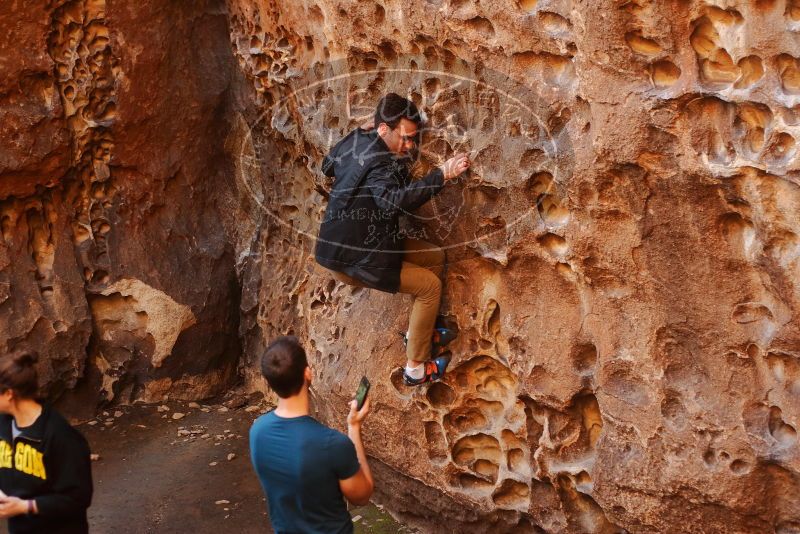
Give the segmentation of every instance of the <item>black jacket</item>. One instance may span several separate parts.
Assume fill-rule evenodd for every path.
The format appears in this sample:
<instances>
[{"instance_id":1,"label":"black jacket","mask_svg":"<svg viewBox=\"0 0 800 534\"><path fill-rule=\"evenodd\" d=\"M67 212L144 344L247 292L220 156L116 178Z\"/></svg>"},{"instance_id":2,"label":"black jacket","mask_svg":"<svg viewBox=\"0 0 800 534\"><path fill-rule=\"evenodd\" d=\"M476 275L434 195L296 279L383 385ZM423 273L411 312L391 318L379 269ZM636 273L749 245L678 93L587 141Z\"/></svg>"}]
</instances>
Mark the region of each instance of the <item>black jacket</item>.
<instances>
[{"instance_id":1,"label":"black jacket","mask_svg":"<svg viewBox=\"0 0 800 534\"><path fill-rule=\"evenodd\" d=\"M403 237L399 225L399 217L420 207L441 190L444 184L443 172L437 168L422 179L414 181L410 178L408 165L393 155L375 130L366 131L359 128L353 131L340 141L323 160L322 169L327 176L336 176L318 237L315 254L316 261L326 268L343 273L360 281L369 287L392 293L398 291L403 252Z\"/></svg>"},{"instance_id":2,"label":"black jacket","mask_svg":"<svg viewBox=\"0 0 800 534\"><path fill-rule=\"evenodd\" d=\"M83 534L88 532L87 509L90 505L93 491L89 447L85 438L54 410L45 406L42 413L32 426L24 428L16 440L12 439L12 416L5 414L0 415L0 489L9 496L35 500L39 513L31 516L23 515L9 518L9 533Z\"/></svg>"}]
</instances>

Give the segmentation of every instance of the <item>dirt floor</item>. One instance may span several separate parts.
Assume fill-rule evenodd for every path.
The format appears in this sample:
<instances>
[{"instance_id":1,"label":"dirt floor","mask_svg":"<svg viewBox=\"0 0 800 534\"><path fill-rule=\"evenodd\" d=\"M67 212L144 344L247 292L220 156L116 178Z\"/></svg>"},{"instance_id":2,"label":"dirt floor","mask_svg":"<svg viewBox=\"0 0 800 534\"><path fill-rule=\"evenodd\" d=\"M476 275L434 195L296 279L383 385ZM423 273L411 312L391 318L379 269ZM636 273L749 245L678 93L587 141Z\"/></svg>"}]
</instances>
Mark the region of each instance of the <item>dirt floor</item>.
<instances>
[{"instance_id":1,"label":"dirt floor","mask_svg":"<svg viewBox=\"0 0 800 534\"><path fill-rule=\"evenodd\" d=\"M250 464L247 435L251 422L268 408L256 405L229 408L220 404L206 405L167 402L161 405L141 405L112 409L99 415L97 419L77 425L89 441L93 452L100 456L93 464L95 494L89 517L91 531L95 533L206 533L233 532L238 534L271 532L264 496ZM413 532L396 522L378 506L372 504L351 511L357 533L384 533Z\"/></svg>"}]
</instances>

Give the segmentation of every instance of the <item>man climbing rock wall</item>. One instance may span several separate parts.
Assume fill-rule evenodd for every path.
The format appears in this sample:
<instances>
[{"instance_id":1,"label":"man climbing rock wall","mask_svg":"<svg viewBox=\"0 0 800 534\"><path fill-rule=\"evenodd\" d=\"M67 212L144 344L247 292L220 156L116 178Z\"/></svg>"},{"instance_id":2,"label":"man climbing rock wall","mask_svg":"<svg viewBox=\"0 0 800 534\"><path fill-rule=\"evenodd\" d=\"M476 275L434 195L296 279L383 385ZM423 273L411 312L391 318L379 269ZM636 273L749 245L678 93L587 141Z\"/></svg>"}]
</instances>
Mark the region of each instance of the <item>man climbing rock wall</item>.
<instances>
[{"instance_id":1,"label":"man climbing rock wall","mask_svg":"<svg viewBox=\"0 0 800 534\"><path fill-rule=\"evenodd\" d=\"M548 532L793 532L800 527L800 450L795 432L800 422L800 332L797 318L800 187L796 174L798 48L794 38L800 15L794 2L728 2L724 8L708 3L525 1L368 1L258 4L229 0L232 49L252 86L237 137L239 183L260 223L242 273L247 287L256 289L241 319L246 345L290 330L303 338L316 373L317 405L328 422L340 421L362 373L373 381L374 418L370 421L379 492L393 510L436 531L532 531L535 526ZM409 224L448 253L444 309L461 329L445 381L413 392L385 372L402 360L407 302L378 292L347 287L314 266L310 255L329 186L319 166L331 144L362 122L380 96L391 90L413 99L431 121L422 143L419 174L461 149L474 155L471 174L447 189ZM248 375L255 385L257 351L246 351Z\"/></svg>"},{"instance_id":2,"label":"man climbing rock wall","mask_svg":"<svg viewBox=\"0 0 800 534\"><path fill-rule=\"evenodd\" d=\"M316 405L324 422L338 425L363 373L373 382L368 450L373 456L380 500L407 521L435 531L660 532L796 532L800 521L798 255L797 124L800 8L794 0L666 3L653 1L481 0L299 2L113 3L73 0L2 4L0 70L0 138L0 326L5 344L38 349L47 392L74 407L172 396L201 397L224 389L234 377L240 347L245 378L254 389L264 340L290 331L303 339L314 369ZM408 301L378 292L343 286L314 266L311 252L330 186L318 165L332 144L368 116L380 96L392 90L412 99L428 116L416 176L458 151L471 153L472 170L409 220L407 232L446 248L449 263L442 310L460 328L445 381L410 392L390 370L402 360Z\"/></svg>"}]
</instances>

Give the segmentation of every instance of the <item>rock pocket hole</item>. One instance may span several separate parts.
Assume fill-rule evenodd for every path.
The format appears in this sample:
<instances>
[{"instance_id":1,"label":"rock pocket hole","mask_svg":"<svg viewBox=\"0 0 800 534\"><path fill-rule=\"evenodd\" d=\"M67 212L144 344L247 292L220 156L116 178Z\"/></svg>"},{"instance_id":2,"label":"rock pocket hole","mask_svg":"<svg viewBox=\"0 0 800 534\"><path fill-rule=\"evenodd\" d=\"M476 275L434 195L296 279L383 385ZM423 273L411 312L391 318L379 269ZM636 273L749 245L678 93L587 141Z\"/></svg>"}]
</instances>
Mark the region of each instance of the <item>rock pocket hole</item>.
<instances>
[{"instance_id":1,"label":"rock pocket hole","mask_svg":"<svg viewBox=\"0 0 800 534\"><path fill-rule=\"evenodd\" d=\"M733 312L732 317L733 321L739 324L749 324L764 320L772 321L774 317L771 311L766 305L759 303L743 303L736 306Z\"/></svg>"},{"instance_id":2,"label":"rock pocket hole","mask_svg":"<svg viewBox=\"0 0 800 534\"><path fill-rule=\"evenodd\" d=\"M598 357L597 349L594 344L589 343L576 346L573 350L572 355L572 361L574 369L583 375L588 375L593 373L597 363Z\"/></svg>"},{"instance_id":3,"label":"rock pocket hole","mask_svg":"<svg viewBox=\"0 0 800 534\"><path fill-rule=\"evenodd\" d=\"M516 480L506 479L501 484L499 488L493 493L492 498L497 507L515 509L526 509L530 498L530 488L525 484Z\"/></svg>"},{"instance_id":4,"label":"rock pocket hole","mask_svg":"<svg viewBox=\"0 0 800 534\"><path fill-rule=\"evenodd\" d=\"M397 368L392 371L390 376L390 380L395 390L403 396L406 397L409 389L405 384L403 380L403 368Z\"/></svg>"},{"instance_id":5,"label":"rock pocket hole","mask_svg":"<svg viewBox=\"0 0 800 534\"><path fill-rule=\"evenodd\" d=\"M720 44L720 37L712 21L722 19L714 15L710 9L705 16L700 19L690 37L690 42L698 57L701 78L707 83L714 84L729 84L735 82L740 76L740 69L733 61L729 53Z\"/></svg>"},{"instance_id":6,"label":"rock pocket hole","mask_svg":"<svg viewBox=\"0 0 800 534\"><path fill-rule=\"evenodd\" d=\"M493 462L483 459L479 459L472 464L471 469L476 473L484 477L494 483L496 483L499 472L499 466Z\"/></svg>"},{"instance_id":7,"label":"rock pocket hole","mask_svg":"<svg viewBox=\"0 0 800 534\"><path fill-rule=\"evenodd\" d=\"M661 412L662 416L671 428L678 430L682 430L686 425L686 417L685 408L678 394L670 391L666 395L661 404Z\"/></svg>"},{"instance_id":8,"label":"rock pocket hole","mask_svg":"<svg viewBox=\"0 0 800 534\"><path fill-rule=\"evenodd\" d=\"M488 39L495 36L495 32L494 27L488 19L481 17L475 17L466 21L466 25L469 30L478 34L484 39Z\"/></svg>"},{"instance_id":9,"label":"rock pocket hole","mask_svg":"<svg viewBox=\"0 0 800 534\"><path fill-rule=\"evenodd\" d=\"M565 239L562 237L552 233L547 233L537 239L538 243L552 254L556 256L562 256L566 254L569 248Z\"/></svg>"},{"instance_id":10,"label":"rock pocket hole","mask_svg":"<svg viewBox=\"0 0 800 534\"><path fill-rule=\"evenodd\" d=\"M515 448L508 451L507 456L507 468L511 471L517 472L521 472L526 468L525 461L525 455L523 449Z\"/></svg>"},{"instance_id":11,"label":"rock pocket hole","mask_svg":"<svg viewBox=\"0 0 800 534\"><path fill-rule=\"evenodd\" d=\"M743 103L738 108L737 115L734 121L734 130L735 134L740 140L746 153L752 158L756 158L764 147L765 141L765 130L771 122L773 117L772 112L767 108L760 105Z\"/></svg>"},{"instance_id":12,"label":"rock pocket hole","mask_svg":"<svg viewBox=\"0 0 800 534\"><path fill-rule=\"evenodd\" d=\"M453 447L452 452L452 456L455 463L462 466L469 466L477 460L488 460L499 466L502 454L498 440L492 436L481 433L477 434L464 437L457 441Z\"/></svg>"},{"instance_id":13,"label":"rock pocket hole","mask_svg":"<svg viewBox=\"0 0 800 534\"><path fill-rule=\"evenodd\" d=\"M500 305L494 300L490 300L487 305L484 315L484 326L487 333L491 339L495 339L500 331Z\"/></svg>"},{"instance_id":14,"label":"rock pocket hole","mask_svg":"<svg viewBox=\"0 0 800 534\"><path fill-rule=\"evenodd\" d=\"M488 491L494 488L495 483L489 481L474 475L466 473L462 473L457 476L453 482L453 485L467 490Z\"/></svg>"},{"instance_id":15,"label":"rock pocket hole","mask_svg":"<svg viewBox=\"0 0 800 534\"><path fill-rule=\"evenodd\" d=\"M793 159L796 153L796 146L795 139L789 134L784 132L775 135L768 148L765 156L769 163L773 165L784 165Z\"/></svg>"},{"instance_id":16,"label":"rock pocket hole","mask_svg":"<svg viewBox=\"0 0 800 534\"><path fill-rule=\"evenodd\" d=\"M649 72L652 83L657 89L664 89L673 86L678 80L682 73L679 67L669 60L662 60L654 63L649 66Z\"/></svg>"},{"instance_id":17,"label":"rock pocket hole","mask_svg":"<svg viewBox=\"0 0 800 534\"><path fill-rule=\"evenodd\" d=\"M92 273L91 282L94 284L107 284L110 278L109 275L105 270L100 269Z\"/></svg>"},{"instance_id":18,"label":"rock pocket hole","mask_svg":"<svg viewBox=\"0 0 800 534\"><path fill-rule=\"evenodd\" d=\"M91 237L91 232L89 228L85 225L81 223L75 223L73 226L73 241L76 245L81 243L85 241Z\"/></svg>"},{"instance_id":19,"label":"rock pocket hole","mask_svg":"<svg viewBox=\"0 0 800 534\"><path fill-rule=\"evenodd\" d=\"M434 77L424 80L424 87L425 91L428 95L433 97L438 94L440 89L441 85L439 78Z\"/></svg>"},{"instance_id":20,"label":"rock pocket hole","mask_svg":"<svg viewBox=\"0 0 800 534\"><path fill-rule=\"evenodd\" d=\"M552 226L561 226L565 224L569 221L570 215L569 210L565 208L555 196L546 194L541 197L537 207L540 215L545 224Z\"/></svg>"},{"instance_id":21,"label":"rock pocket hole","mask_svg":"<svg viewBox=\"0 0 800 534\"><path fill-rule=\"evenodd\" d=\"M569 280L574 282L576 278L576 274L572 268L568 263L560 262L556 265L556 269L559 274L563 276Z\"/></svg>"},{"instance_id":22,"label":"rock pocket hole","mask_svg":"<svg viewBox=\"0 0 800 534\"><path fill-rule=\"evenodd\" d=\"M587 471L580 471L575 477L575 483L576 487L579 491L586 492L592 489L592 481L591 477Z\"/></svg>"},{"instance_id":23,"label":"rock pocket hole","mask_svg":"<svg viewBox=\"0 0 800 534\"><path fill-rule=\"evenodd\" d=\"M738 475L742 475L747 474L750 470L750 466L747 462L740 460L734 460L729 467L732 472Z\"/></svg>"},{"instance_id":24,"label":"rock pocket hole","mask_svg":"<svg viewBox=\"0 0 800 534\"><path fill-rule=\"evenodd\" d=\"M437 382L430 386L426 394L426 396L431 405L436 408L444 408L449 406L454 402L456 395L453 389L443 382Z\"/></svg>"},{"instance_id":25,"label":"rock pocket hole","mask_svg":"<svg viewBox=\"0 0 800 534\"><path fill-rule=\"evenodd\" d=\"M760 57L753 55L741 59L738 63L738 65L741 75L734 85L734 88L741 89L749 88L760 80L763 76L765 71Z\"/></svg>"},{"instance_id":26,"label":"rock pocket hole","mask_svg":"<svg viewBox=\"0 0 800 534\"><path fill-rule=\"evenodd\" d=\"M784 13L787 18L794 22L800 22L800 0L787 0L786 4L785 13ZM800 534L800 523L798 523L798 527L797 534Z\"/></svg>"},{"instance_id":27,"label":"rock pocket hole","mask_svg":"<svg viewBox=\"0 0 800 534\"><path fill-rule=\"evenodd\" d=\"M585 394L575 398L574 403L581 415L584 429L588 438L590 448L594 449L601 435L603 426L603 420L599 404L595 395L591 394Z\"/></svg>"},{"instance_id":28,"label":"rock pocket hole","mask_svg":"<svg viewBox=\"0 0 800 534\"><path fill-rule=\"evenodd\" d=\"M539 13L538 18L545 30L552 34L568 32L571 28L571 22L566 18L554 12L542 11L544 12Z\"/></svg>"},{"instance_id":29,"label":"rock pocket hole","mask_svg":"<svg viewBox=\"0 0 800 534\"><path fill-rule=\"evenodd\" d=\"M781 81L782 87L785 93L793 95L800 94L800 71L797 59L788 54L781 54L776 61L776 65Z\"/></svg>"},{"instance_id":30,"label":"rock pocket hole","mask_svg":"<svg viewBox=\"0 0 800 534\"><path fill-rule=\"evenodd\" d=\"M657 42L651 39L643 37L640 32L636 31L625 33L625 40L629 47L635 52L642 55L651 56L659 54L661 52L662 48Z\"/></svg>"},{"instance_id":31,"label":"rock pocket hole","mask_svg":"<svg viewBox=\"0 0 800 534\"><path fill-rule=\"evenodd\" d=\"M774 406L770 408L768 425L769 431L772 436L781 446L786 447L794 444L797 440L797 434L794 427L784 422L782 418L782 410L778 407Z\"/></svg>"},{"instance_id":32,"label":"rock pocket hole","mask_svg":"<svg viewBox=\"0 0 800 534\"><path fill-rule=\"evenodd\" d=\"M551 174L547 172L540 172L532 175L529 179L526 186L527 195L532 203L537 203L542 196L549 193L553 190L553 179Z\"/></svg>"},{"instance_id":33,"label":"rock pocket hole","mask_svg":"<svg viewBox=\"0 0 800 534\"><path fill-rule=\"evenodd\" d=\"M476 408L470 408L460 407L445 416L444 421L445 426L450 432L459 433L483 429L488 425L488 420L483 412Z\"/></svg>"}]
</instances>

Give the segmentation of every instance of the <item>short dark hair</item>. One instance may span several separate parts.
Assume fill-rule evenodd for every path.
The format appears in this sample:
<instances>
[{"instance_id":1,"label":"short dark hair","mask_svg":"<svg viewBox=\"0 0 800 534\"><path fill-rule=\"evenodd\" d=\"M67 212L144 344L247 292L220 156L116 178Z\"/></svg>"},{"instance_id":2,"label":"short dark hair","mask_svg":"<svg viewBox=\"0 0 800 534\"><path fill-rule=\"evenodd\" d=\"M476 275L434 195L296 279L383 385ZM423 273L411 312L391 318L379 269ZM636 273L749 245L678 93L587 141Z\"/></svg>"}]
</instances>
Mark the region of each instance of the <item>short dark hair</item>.
<instances>
[{"instance_id":1,"label":"short dark hair","mask_svg":"<svg viewBox=\"0 0 800 534\"><path fill-rule=\"evenodd\" d=\"M382 123L386 123L390 128L394 129L404 117L419 126L422 122L422 118L417 107L413 102L394 93L389 93L380 99L376 108L374 119L374 127L376 128Z\"/></svg>"},{"instance_id":2,"label":"short dark hair","mask_svg":"<svg viewBox=\"0 0 800 534\"><path fill-rule=\"evenodd\" d=\"M301 389L305 380L304 375L307 365L306 353L295 336L281 336L272 341L267 348L265 353L261 359L261 371L271 389L281 398L287 398L297 394Z\"/></svg>"},{"instance_id":3,"label":"short dark hair","mask_svg":"<svg viewBox=\"0 0 800 534\"><path fill-rule=\"evenodd\" d=\"M36 368L37 356L35 353L26 351L17 351L0 357L0 394L11 389L16 397L27 399L36 399L38 391L38 374Z\"/></svg>"}]
</instances>

